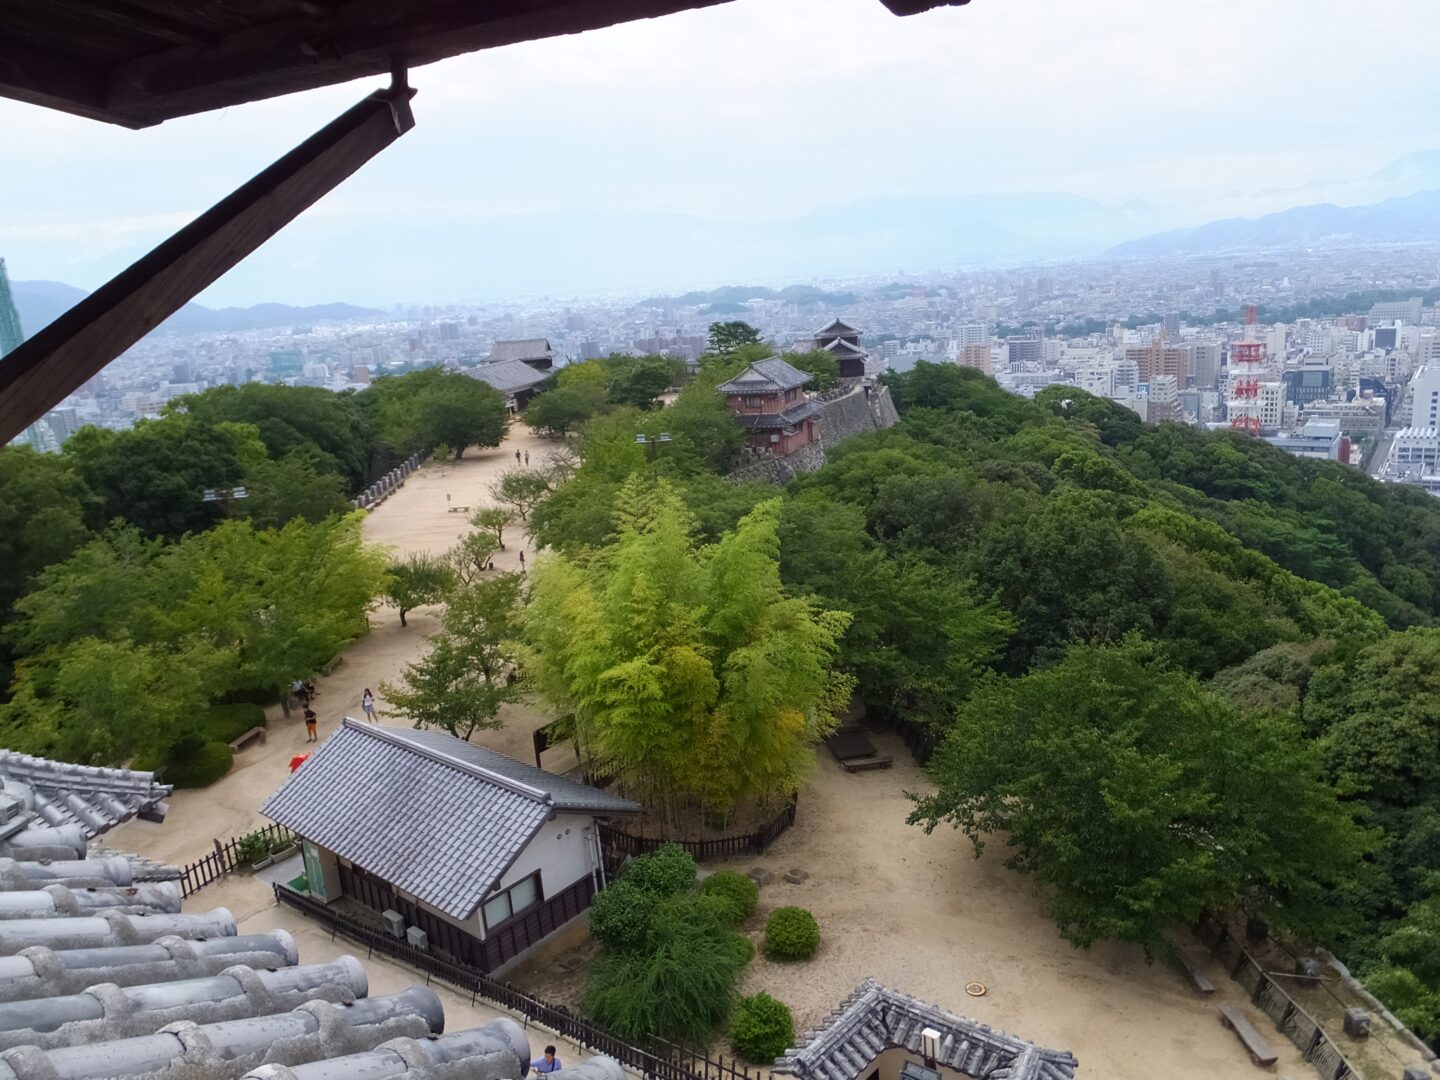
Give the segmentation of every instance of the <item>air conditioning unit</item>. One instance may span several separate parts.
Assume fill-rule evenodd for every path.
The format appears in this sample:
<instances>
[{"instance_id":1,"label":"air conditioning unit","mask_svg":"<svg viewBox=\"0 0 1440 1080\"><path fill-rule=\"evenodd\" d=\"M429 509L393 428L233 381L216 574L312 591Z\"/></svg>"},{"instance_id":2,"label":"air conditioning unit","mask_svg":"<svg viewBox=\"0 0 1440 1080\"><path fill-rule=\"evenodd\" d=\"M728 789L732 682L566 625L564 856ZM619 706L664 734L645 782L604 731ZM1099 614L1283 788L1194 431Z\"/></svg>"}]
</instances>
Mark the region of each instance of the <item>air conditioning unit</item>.
<instances>
[{"instance_id":1,"label":"air conditioning unit","mask_svg":"<svg viewBox=\"0 0 1440 1080\"><path fill-rule=\"evenodd\" d=\"M403 915L399 912L388 908L381 914L387 933L398 939L405 937L405 920Z\"/></svg>"},{"instance_id":2,"label":"air conditioning unit","mask_svg":"<svg viewBox=\"0 0 1440 1080\"><path fill-rule=\"evenodd\" d=\"M412 947L421 951L428 951L428 934L422 929L415 926L409 926L406 931L406 937L408 944Z\"/></svg>"}]
</instances>

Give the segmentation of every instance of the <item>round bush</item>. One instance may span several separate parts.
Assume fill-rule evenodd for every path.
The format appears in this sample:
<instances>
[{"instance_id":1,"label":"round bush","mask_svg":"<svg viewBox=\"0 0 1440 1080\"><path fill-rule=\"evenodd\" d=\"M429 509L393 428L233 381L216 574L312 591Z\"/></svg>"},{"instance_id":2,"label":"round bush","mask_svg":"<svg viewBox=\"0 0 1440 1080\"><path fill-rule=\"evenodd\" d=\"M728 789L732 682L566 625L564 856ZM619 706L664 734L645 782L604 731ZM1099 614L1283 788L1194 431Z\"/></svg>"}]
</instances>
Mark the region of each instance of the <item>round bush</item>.
<instances>
[{"instance_id":1,"label":"round bush","mask_svg":"<svg viewBox=\"0 0 1440 1080\"><path fill-rule=\"evenodd\" d=\"M624 951L641 949L647 943L657 904L655 897L629 883L628 878L611 885L595 896L590 909L590 930L595 939L608 948Z\"/></svg>"},{"instance_id":2,"label":"round bush","mask_svg":"<svg viewBox=\"0 0 1440 1080\"><path fill-rule=\"evenodd\" d=\"M701 893L713 901L718 918L732 926L740 924L754 912L758 899L759 888L754 881L745 875L733 870L720 870L703 880L700 887Z\"/></svg>"},{"instance_id":3,"label":"round bush","mask_svg":"<svg viewBox=\"0 0 1440 1080\"><path fill-rule=\"evenodd\" d=\"M771 1062L794 1043L794 1025L790 1008L763 991L741 1000L735 1010L730 1029L730 1039L735 1050L750 1062L758 1064Z\"/></svg>"},{"instance_id":4,"label":"round bush","mask_svg":"<svg viewBox=\"0 0 1440 1080\"><path fill-rule=\"evenodd\" d=\"M815 953L820 942L820 933L818 925L812 914L803 908L789 906L778 908L772 912L767 922L763 946L765 954L770 959L783 961L808 959Z\"/></svg>"},{"instance_id":5,"label":"round bush","mask_svg":"<svg viewBox=\"0 0 1440 1080\"><path fill-rule=\"evenodd\" d=\"M755 946L746 936L737 932L732 932L731 939L736 955L740 960L742 967L749 964L755 954Z\"/></svg>"},{"instance_id":6,"label":"round bush","mask_svg":"<svg viewBox=\"0 0 1440 1080\"><path fill-rule=\"evenodd\" d=\"M233 763L233 749L225 742L208 742L201 745L197 751L187 756L172 756L161 769L163 781L179 788L199 788L208 786L228 773Z\"/></svg>"},{"instance_id":7,"label":"round bush","mask_svg":"<svg viewBox=\"0 0 1440 1080\"><path fill-rule=\"evenodd\" d=\"M660 899L671 897L692 889L696 874L696 864L694 858L677 844L667 843L654 852L635 859L624 872L623 881Z\"/></svg>"}]
</instances>

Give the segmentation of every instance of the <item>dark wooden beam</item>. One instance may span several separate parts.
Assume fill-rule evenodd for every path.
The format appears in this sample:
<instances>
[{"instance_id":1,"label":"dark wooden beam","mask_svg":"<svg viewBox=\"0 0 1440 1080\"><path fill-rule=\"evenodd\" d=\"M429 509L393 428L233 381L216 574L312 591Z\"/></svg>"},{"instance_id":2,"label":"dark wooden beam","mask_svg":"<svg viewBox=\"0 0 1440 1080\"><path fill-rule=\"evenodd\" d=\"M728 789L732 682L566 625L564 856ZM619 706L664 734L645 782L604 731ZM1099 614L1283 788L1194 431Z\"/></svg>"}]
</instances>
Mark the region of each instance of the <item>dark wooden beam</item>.
<instances>
[{"instance_id":1,"label":"dark wooden beam","mask_svg":"<svg viewBox=\"0 0 1440 1080\"><path fill-rule=\"evenodd\" d=\"M145 335L414 125L409 103L414 92L402 85L372 94L238 189L0 361L0 445L7 443Z\"/></svg>"}]
</instances>

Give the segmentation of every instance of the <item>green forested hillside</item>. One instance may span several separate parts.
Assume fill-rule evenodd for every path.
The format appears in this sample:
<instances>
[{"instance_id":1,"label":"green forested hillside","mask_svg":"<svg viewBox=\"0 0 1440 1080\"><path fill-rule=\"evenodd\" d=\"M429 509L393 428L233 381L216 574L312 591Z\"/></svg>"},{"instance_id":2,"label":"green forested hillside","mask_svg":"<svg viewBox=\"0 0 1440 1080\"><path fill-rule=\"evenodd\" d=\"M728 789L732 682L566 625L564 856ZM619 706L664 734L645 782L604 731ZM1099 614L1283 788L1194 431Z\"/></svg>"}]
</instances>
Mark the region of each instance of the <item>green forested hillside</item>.
<instances>
[{"instance_id":1,"label":"green forested hillside","mask_svg":"<svg viewBox=\"0 0 1440 1080\"><path fill-rule=\"evenodd\" d=\"M1027 402L970 369L924 364L889 381L903 419L895 429L850 439L786 491L779 522L781 576L791 591L853 616L838 654L871 715L931 726L941 746L930 766L939 791L916 806L917 825L957 824L978 841L997 828L1008 860L1043 884L1062 930L1079 943L1114 936L1156 947L1172 925L1208 908L1244 905L1286 930L1326 942L1376 976L1420 1032L1440 1034L1440 966L1422 958L1440 953L1440 773L1440 708L1430 688L1440 681L1440 502L1412 489L1381 485L1346 465L1297 459L1243 435L1143 424L1127 409L1073 388L1053 387ZM701 419L718 420L719 402L696 385L673 414L609 414L583 429L581 469L534 516L539 540L583 561L607 550L621 483L636 474L668 477L708 539L718 538L771 491L719 480L724 463L703 452ZM681 434L671 453L649 461L633 440L664 425Z\"/></svg>"}]
</instances>

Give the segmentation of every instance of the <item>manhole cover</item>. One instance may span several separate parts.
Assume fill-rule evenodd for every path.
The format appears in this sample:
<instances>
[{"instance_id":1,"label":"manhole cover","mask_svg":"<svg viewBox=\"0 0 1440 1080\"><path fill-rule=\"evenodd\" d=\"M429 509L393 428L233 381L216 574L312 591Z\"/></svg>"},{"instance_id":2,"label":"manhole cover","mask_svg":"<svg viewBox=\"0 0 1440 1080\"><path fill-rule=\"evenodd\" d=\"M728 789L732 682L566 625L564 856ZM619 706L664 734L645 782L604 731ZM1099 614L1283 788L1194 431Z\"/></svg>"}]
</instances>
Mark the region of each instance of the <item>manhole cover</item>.
<instances>
[{"instance_id":1,"label":"manhole cover","mask_svg":"<svg viewBox=\"0 0 1440 1080\"><path fill-rule=\"evenodd\" d=\"M977 982L968 982L964 988L967 995L974 997L978 997L985 996L988 991L984 983Z\"/></svg>"}]
</instances>

